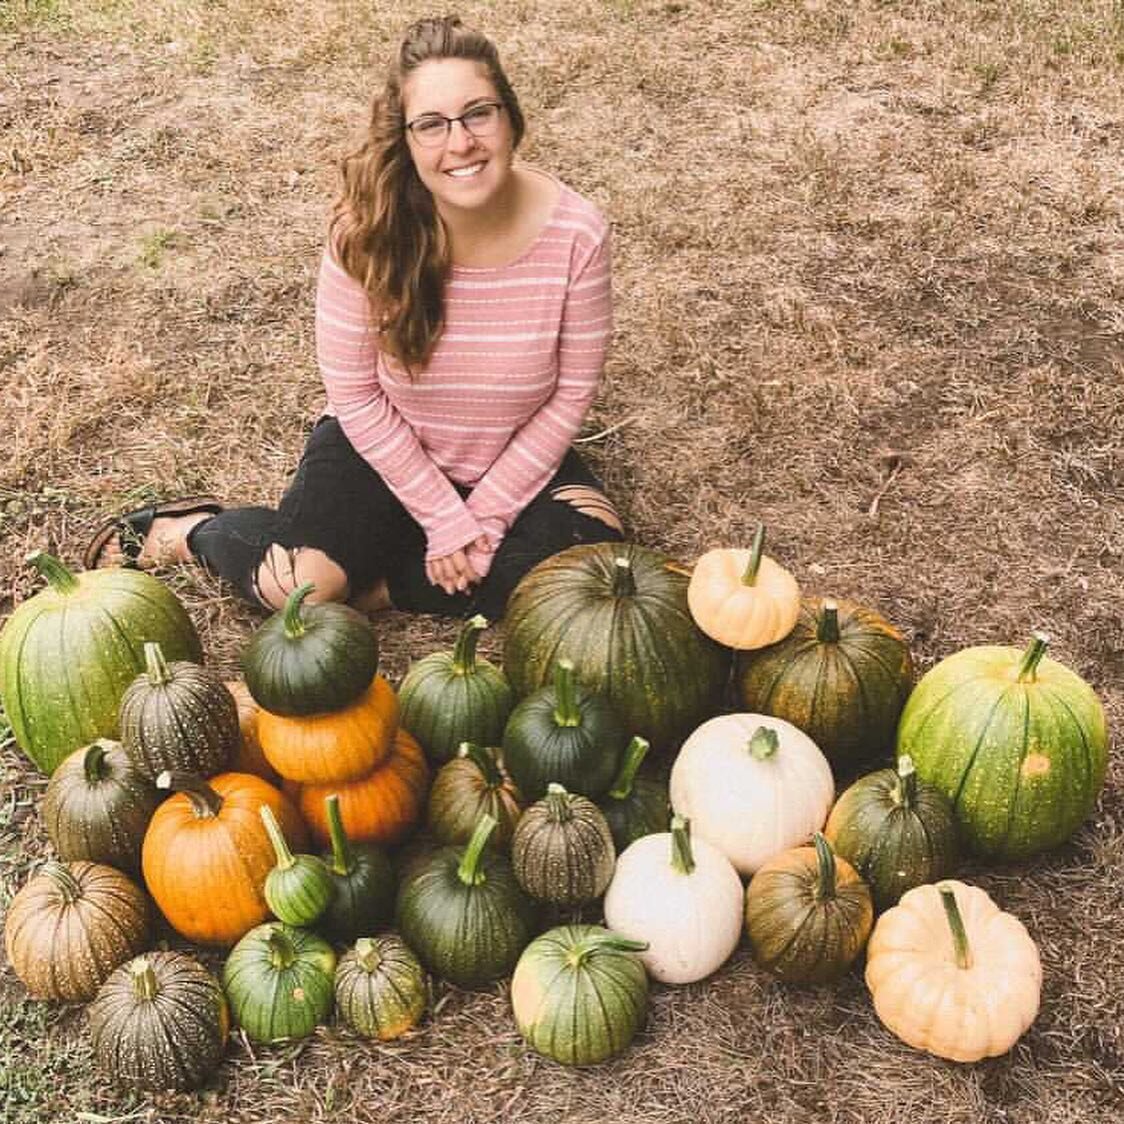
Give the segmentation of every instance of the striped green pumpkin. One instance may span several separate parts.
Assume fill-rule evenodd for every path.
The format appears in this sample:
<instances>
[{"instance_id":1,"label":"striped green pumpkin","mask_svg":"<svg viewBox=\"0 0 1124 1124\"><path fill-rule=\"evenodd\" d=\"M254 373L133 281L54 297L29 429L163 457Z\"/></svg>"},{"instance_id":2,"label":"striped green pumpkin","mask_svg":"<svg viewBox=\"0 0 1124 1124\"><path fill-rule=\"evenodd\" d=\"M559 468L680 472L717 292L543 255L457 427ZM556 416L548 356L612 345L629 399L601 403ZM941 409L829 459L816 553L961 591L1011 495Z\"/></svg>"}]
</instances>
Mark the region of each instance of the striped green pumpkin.
<instances>
[{"instance_id":1,"label":"striped green pumpkin","mask_svg":"<svg viewBox=\"0 0 1124 1124\"><path fill-rule=\"evenodd\" d=\"M425 973L418 959L403 941L392 933L377 937L362 937L340 959L335 978L336 1011L346 1024L363 1036L386 1041L399 1037L416 1025L425 1009L427 1000L427 982Z\"/></svg>"}]
</instances>

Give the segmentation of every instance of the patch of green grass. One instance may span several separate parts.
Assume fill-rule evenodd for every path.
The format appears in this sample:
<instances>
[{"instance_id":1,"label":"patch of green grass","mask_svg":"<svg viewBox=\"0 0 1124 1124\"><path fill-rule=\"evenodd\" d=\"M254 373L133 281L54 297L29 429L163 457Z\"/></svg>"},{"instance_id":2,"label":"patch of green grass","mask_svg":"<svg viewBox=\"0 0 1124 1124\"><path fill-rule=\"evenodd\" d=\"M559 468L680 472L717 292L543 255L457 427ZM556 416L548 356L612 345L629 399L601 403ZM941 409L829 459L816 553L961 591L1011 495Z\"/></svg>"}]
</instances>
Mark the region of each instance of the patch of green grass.
<instances>
[{"instance_id":1,"label":"patch of green grass","mask_svg":"<svg viewBox=\"0 0 1124 1124\"><path fill-rule=\"evenodd\" d=\"M7 31L28 30L35 27L45 27L59 31L69 29L70 17L63 0L5 0L0 6L0 30Z\"/></svg>"},{"instance_id":2,"label":"patch of green grass","mask_svg":"<svg viewBox=\"0 0 1124 1124\"><path fill-rule=\"evenodd\" d=\"M165 252L176 245L176 232L167 229L159 228L144 235L141 239L139 257L140 264L150 269L155 270L159 269L163 263Z\"/></svg>"}]
</instances>

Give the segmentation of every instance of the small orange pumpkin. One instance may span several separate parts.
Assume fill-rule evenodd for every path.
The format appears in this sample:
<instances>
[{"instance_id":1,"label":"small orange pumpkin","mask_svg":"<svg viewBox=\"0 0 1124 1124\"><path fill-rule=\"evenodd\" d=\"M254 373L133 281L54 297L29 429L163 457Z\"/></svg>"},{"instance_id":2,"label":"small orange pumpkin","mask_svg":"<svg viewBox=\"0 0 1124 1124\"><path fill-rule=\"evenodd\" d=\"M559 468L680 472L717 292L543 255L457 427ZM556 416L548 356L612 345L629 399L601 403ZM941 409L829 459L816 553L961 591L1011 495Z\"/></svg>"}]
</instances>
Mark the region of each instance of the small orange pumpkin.
<instances>
[{"instance_id":1,"label":"small orange pumpkin","mask_svg":"<svg viewBox=\"0 0 1124 1124\"><path fill-rule=\"evenodd\" d=\"M230 680L225 684L236 701L241 739L229 771L253 774L279 788L282 779L269 763L262 749L257 730L259 707L243 680Z\"/></svg>"},{"instance_id":2,"label":"small orange pumpkin","mask_svg":"<svg viewBox=\"0 0 1124 1124\"><path fill-rule=\"evenodd\" d=\"M398 722L398 703L396 693L384 677L376 675L365 693L354 703L340 711L304 717L278 715L259 708L257 724L258 736L266 759L281 776L301 784L315 785L338 784L367 776L389 754Z\"/></svg>"},{"instance_id":3,"label":"small orange pumpkin","mask_svg":"<svg viewBox=\"0 0 1124 1124\"><path fill-rule=\"evenodd\" d=\"M298 803L314 837L321 845L328 846L331 840L324 800L331 794L338 793L341 816L347 836L354 842L396 843L418 821L424 809L430 778L429 768L419 743L405 730L399 729L395 735L393 747L387 759L366 776L347 784L305 785L299 789Z\"/></svg>"}]
</instances>

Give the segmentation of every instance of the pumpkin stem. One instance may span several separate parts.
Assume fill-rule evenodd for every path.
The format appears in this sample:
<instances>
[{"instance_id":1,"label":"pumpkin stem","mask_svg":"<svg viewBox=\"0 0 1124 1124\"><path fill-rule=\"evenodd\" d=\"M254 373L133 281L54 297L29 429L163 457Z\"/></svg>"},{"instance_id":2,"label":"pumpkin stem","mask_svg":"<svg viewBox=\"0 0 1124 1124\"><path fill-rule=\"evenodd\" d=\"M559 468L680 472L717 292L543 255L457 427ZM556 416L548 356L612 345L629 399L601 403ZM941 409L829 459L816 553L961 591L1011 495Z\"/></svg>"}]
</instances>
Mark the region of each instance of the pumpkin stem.
<instances>
[{"instance_id":1,"label":"pumpkin stem","mask_svg":"<svg viewBox=\"0 0 1124 1124\"><path fill-rule=\"evenodd\" d=\"M154 1000L159 992L159 988L155 973L149 959L142 956L129 963L128 970L137 1000Z\"/></svg>"},{"instance_id":2,"label":"pumpkin stem","mask_svg":"<svg viewBox=\"0 0 1124 1124\"><path fill-rule=\"evenodd\" d=\"M72 593L79 588L79 582L73 573L58 559L46 552L41 550L30 552L25 558L25 562L35 568L47 581L50 587L55 591L62 594Z\"/></svg>"},{"instance_id":3,"label":"pumpkin stem","mask_svg":"<svg viewBox=\"0 0 1124 1124\"><path fill-rule=\"evenodd\" d=\"M897 779L895 788L892 797L896 805L907 810L914 806L916 799L917 778L914 764L910 755L904 754L898 757L896 769Z\"/></svg>"},{"instance_id":4,"label":"pumpkin stem","mask_svg":"<svg viewBox=\"0 0 1124 1124\"><path fill-rule=\"evenodd\" d=\"M485 872L480 869L480 862L489 838L497 825L497 820L488 813L483 813L478 821L471 838L464 852L457 871L459 879L466 885L479 885L486 881Z\"/></svg>"},{"instance_id":5,"label":"pumpkin stem","mask_svg":"<svg viewBox=\"0 0 1124 1124\"><path fill-rule=\"evenodd\" d=\"M549 782L543 802L552 821L559 824L567 822L573 818L573 814L570 795L563 786L555 782Z\"/></svg>"},{"instance_id":6,"label":"pumpkin stem","mask_svg":"<svg viewBox=\"0 0 1124 1124\"><path fill-rule=\"evenodd\" d=\"M105 759L107 752L111 749L119 747L120 743L107 739L98 739L86 747L83 758L83 769L86 783L92 786L104 781L106 776Z\"/></svg>"},{"instance_id":7,"label":"pumpkin stem","mask_svg":"<svg viewBox=\"0 0 1124 1124\"><path fill-rule=\"evenodd\" d=\"M82 898L82 887L68 866L61 862L49 859L42 867L40 871L55 883L68 905Z\"/></svg>"},{"instance_id":8,"label":"pumpkin stem","mask_svg":"<svg viewBox=\"0 0 1124 1124\"><path fill-rule=\"evenodd\" d=\"M330 869L339 876L349 876L354 871L354 855L343 825L338 794L334 793L325 798L325 806L328 820L333 859Z\"/></svg>"},{"instance_id":9,"label":"pumpkin stem","mask_svg":"<svg viewBox=\"0 0 1124 1124\"><path fill-rule=\"evenodd\" d=\"M937 884L952 936L956 963L959 968L967 970L972 966L972 956L964 923L951 884L945 882Z\"/></svg>"},{"instance_id":10,"label":"pumpkin stem","mask_svg":"<svg viewBox=\"0 0 1124 1124\"><path fill-rule=\"evenodd\" d=\"M378 968L383 959L379 951L377 941L369 937L360 937L355 944L356 958L363 970L369 974L373 974Z\"/></svg>"},{"instance_id":11,"label":"pumpkin stem","mask_svg":"<svg viewBox=\"0 0 1124 1124\"><path fill-rule=\"evenodd\" d=\"M290 639L297 639L304 635L306 630L302 616L302 607L305 600L315 588L315 582L305 582L292 591L287 598L282 611L283 615L282 619L284 634Z\"/></svg>"},{"instance_id":12,"label":"pumpkin stem","mask_svg":"<svg viewBox=\"0 0 1124 1124\"><path fill-rule=\"evenodd\" d=\"M813 836L813 842L816 850L818 867L817 880L816 899L821 902L835 898L836 894L836 866L833 853L830 845L822 833L816 831Z\"/></svg>"},{"instance_id":13,"label":"pumpkin stem","mask_svg":"<svg viewBox=\"0 0 1124 1124\"><path fill-rule=\"evenodd\" d=\"M165 770L158 775L155 784L158 789L184 793L190 799L196 817L203 819L217 816L223 805L223 798L202 778L196 774L183 771L171 771Z\"/></svg>"},{"instance_id":14,"label":"pumpkin stem","mask_svg":"<svg viewBox=\"0 0 1124 1124\"><path fill-rule=\"evenodd\" d=\"M644 952L650 947L648 942L626 938L610 931L605 931L588 934L574 943L566 958L569 966L575 968L579 967L592 956L603 950L633 952Z\"/></svg>"},{"instance_id":15,"label":"pumpkin stem","mask_svg":"<svg viewBox=\"0 0 1124 1124\"><path fill-rule=\"evenodd\" d=\"M166 685L171 681L172 677L159 642L145 642L144 649L147 676L150 684L154 687Z\"/></svg>"},{"instance_id":16,"label":"pumpkin stem","mask_svg":"<svg viewBox=\"0 0 1124 1124\"><path fill-rule=\"evenodd\" d=\"M277 858L277 868L281 870L288 870L295 865L295 860L273 811L267 804L262 804L259 809L260 816L265 826Z\"/></svg>"},{"instance_id":17,"label":"pumpkin stem","mask_svg":"<svg viewBox=\"0 0 1124 1124\"><path fill-rule=\"evenodd\" d=\"M831 599L825 599L822 604L821 614L817 625L817 640L823 643L839 643L840 637L838 618L838 607L837 602Z\"/></svg>"},{"instance_id":18,"label":"pumpkin stem","mask_svg":"<svg viewBox=\"0 0 1124 1124\"><path fill-rule=\"evenodd\" d=\"M1036 678L1036 669L1048 646L1050 639L1048 634L1040 630L1032 633L1032 639L1025 652L1017 676L1017 682L1034 682Z\"/></svg>"},{"instance_id":19,"label":"pumpkin stem","mask_svg":"<svg viewBox=\"0 0 1124 1124\"><path fill-rule=\"evenodd\" d=\"M753 734L748 744L748 751L759 761L767 760L779 749L779 737L776 731L770 727L761 726Z\"/></svg>"},{"instance_id":20,"label":"pumpkin stem","mask_svg":"<svg viewBox=\"0 0 1124 1124\"><path fill-rule=\"evenodd\" d=\"M296 951L290 938L281 926L275 926L270 932L267 941L271 966L277 971L282 971L288 969L296 959Z\"/></svg>"},{"instance_id":21,"label":"pumpkin stem","mask_svg":"<svg viewBox=\"0 0 1124 1124\"><path fill-rule=\"evenodd\" d=\"M556 702L553 717L557 726L571 728L579 726L581 721L581 713L577 705L574 676L574 663L568 659L561 659L556 664L553 684Z\"/></svg>"},{"instance_id":22,"label":"pumpkin stem","mask_svg":"<svg viewBox=\"0 0 1124 1124\"><path fill-rule=\"evenodd\" d=\"M477 614L466 621L459 635L454 648L452 663L453 673L459 675L473 675L476 670L476 648L480 633L488 627L488 621L482 614Z\"/></svg>"},{"instance_id":23,"label":"pumpkin stem","mask_svg":"<svg viewBox=\"0 0 1124 1124\"><path fill-rule=\"evenodd\" d=\"M635 579L630 558L623 556L616 556L614 560L614 567L612 589L613 596L618 597L633 596L637 593Z\"/></svg>"},{"instance_id":24,"label":"pumpkin stem","mask_svg":"<svg viewBox=\"0 0 1124 1124\"><path fill-rule=\"evenodd\" d=\"M694 871L696 865L693 856L690 839L690 822L688 818L676 814L671 821L672 850L671 867L680 874L689 875Z\"/></svg>"},{"instance_id":25,"label":"pumpkin stem","mask_svg":"<svg viewBox=\"0 0 1124 1124\"><path fill-rule=\"evenodd\" d=\"M625 800L631 795L637 772L650 748L650 743L642 737L634 736L625 751L620 769L607 797L618 800Z\"/></svg>"},{"instance_id":26,"label":"pumpkin stem","mask_svg":"<svg viewBox=\"0 0 1124 1124\"><path fill-rule=\"evenodd\" d=\"M489 790L503 787L504 777L494 757L494 750L476 745L470 742L461 742L457 755L471 761L481 774Z\"/></svg>"},{"instance_id":27,"label":"pumpkin stem","mask_svg":"<svg viewBox=\"0 0 1124 1124\"><path fill-rule=\"evenodd\" d=\"M756 529L748 563L741 579L742 584L749 586L755 585L762 556L765 538L765 527L763 523L758 523Z\"/></svg>"}]
</instances>

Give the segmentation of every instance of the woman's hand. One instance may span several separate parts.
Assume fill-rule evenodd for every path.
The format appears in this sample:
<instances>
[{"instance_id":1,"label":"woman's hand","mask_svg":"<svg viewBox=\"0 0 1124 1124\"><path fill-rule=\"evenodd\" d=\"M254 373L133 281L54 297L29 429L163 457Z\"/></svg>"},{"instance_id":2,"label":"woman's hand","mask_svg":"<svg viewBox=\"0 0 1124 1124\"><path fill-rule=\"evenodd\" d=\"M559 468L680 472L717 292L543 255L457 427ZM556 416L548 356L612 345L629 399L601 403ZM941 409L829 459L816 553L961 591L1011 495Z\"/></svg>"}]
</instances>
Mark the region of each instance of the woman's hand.
<instances>
[{"instance_id":1,"label":"woman's hand","mask_svg":"<svg viewBox=\"0 0 1124 1124\"><path fill-rule=\"evenodd\" d=\"M476 570L469 559L467 552L468 548L490 555L493 549L487 537L481 534L471 544L446 556L427 560L425 564L427 577L431 584L440 586L448 595L467 591L470 585L478 583L484 575Z\"/></svg>"}]
</instances>

